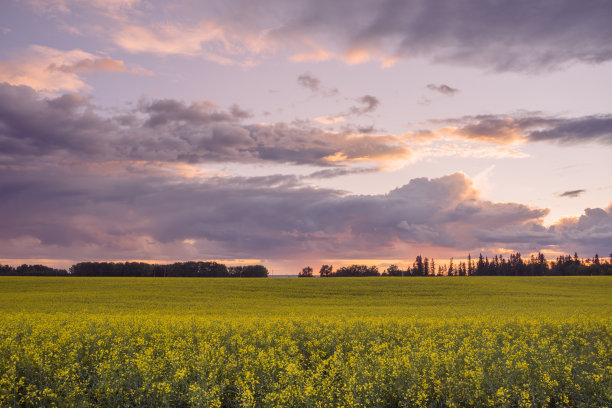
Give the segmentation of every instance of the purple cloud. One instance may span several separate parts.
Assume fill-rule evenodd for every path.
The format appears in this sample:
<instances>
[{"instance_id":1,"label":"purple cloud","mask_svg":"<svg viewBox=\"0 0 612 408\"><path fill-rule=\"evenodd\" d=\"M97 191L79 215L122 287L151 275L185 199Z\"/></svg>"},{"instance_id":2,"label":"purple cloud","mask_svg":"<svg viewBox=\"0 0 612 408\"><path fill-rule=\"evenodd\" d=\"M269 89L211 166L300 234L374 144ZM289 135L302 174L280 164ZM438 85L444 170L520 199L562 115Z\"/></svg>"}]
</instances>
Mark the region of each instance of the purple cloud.
<instances>
[{"instance_id":1,"label":"purple cloud","mask_svg":"<svg viewBox=\"0 0 612 408\"><path fill-rule=\"evenodd\" d=\"M390 158L405 158L411 155L401 136L357 134L353 131L329 132L304 124L243 124L251 113L233 104L228 111L209 101L201 101L188 104L180 100L168 99L142 101L136 111L119 114L115 117L102 116L87 99L79 95L68 94L55 98L42 98L30 88L0 84L0 160L13 160L22 156L65 158L94 161L133 160L176 162L273 162L333 166L355 160L376 162ZM360 99L366 106L358 108L364 113L375 109L378 102L375 98L367 96Z\"/></svg>"},{"instance_id":2,"label":"purple cloud","mask_svg":"<svg viewBox=\"0 0 612 408\"><path fill-rule=\"evenodd\" d=\"M587 190L583 189L579 189L577 190L572 190L566 191L560 194L559 193L559 197L564 197L575 198L579 196Z\"/></svg>"},{"instance_id":3,"label":"purple cloud","mask_svg":"<svg viewBox=\"0 0 612 408\"><path fill-rule=\"evenodd\" d=\"M443 84L438 85L432 84L428 84L427 87L429 90L441 93L442 94L449 96L453 96L455 93L459 92L459 89L450 87L450 86Z\"/></svg>"},{"instance_id":4,"label":"purple cloud","mask_svg":"<svg viewBox=\"0 0 612 408\"><path fill-rule=\"evenodd\" d=\"M592 115L568 118L548 116L538 112L512 115L498 115L490 114L486 115L466 116L460 118L444 119L429 121L436 125L450 125L450 127L444 127L434 130L417 130L413 135L431 138L449 136L462 138L470 140L506 143L518 141L529 142L548 141L563 144L573 144L595 142L606 144L612 144L612 114Z\"/></svg>"},{"instance_id":5,"label":"purple cloud","mask_svg":"<svg viewBox=\"0 0 612 408\"><path fill-rule=\"evenodd\" d=\"M548 211L513 203L494 203L480 199L470 180L458 173L435 179L413 179L407 184L384 195L346 195L336 190L312 188L302 184L297 176L273 176L249 178L215 177L193 180L144 168L139 171L109 165L105 167L85 166L77 171L57 165L24 166L18 169L4 170L0 176L0 241L7 252L18 242L30 243L23 247L35 252L29 256L51 256L66 258L68 254L95 252L118 258L140 258L186 256L193 250L201 257L286 258L296 253L322 257L359 257L365 252L399 257L407 245L431 246L467 250L503 244L536 249L557 245L580 249L584 246L601 251L606 249L612 229L610 210L592 209L579 220L548 228L541 226L541 219Z\"/></svg>"}]
</instances>

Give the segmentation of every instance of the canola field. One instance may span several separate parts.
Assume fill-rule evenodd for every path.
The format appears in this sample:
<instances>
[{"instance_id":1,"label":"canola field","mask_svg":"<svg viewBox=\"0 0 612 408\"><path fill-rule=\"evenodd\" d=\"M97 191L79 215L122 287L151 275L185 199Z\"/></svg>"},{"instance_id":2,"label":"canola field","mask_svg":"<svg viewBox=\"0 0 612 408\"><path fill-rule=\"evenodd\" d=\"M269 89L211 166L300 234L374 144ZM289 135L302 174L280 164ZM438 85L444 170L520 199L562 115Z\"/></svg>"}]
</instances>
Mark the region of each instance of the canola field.
<instances>
[{"instance_id":1,"label":"canola field","mask_svg":"<svg viewBox=\"0 0 612 408\"><path fill-rule=\"evenodd\" d=\"M1 277L0 282L0 407L418 407L612 407L612 277L498 277L271 279L125 278L47 278Z\"/></svg>"}]
</instances>

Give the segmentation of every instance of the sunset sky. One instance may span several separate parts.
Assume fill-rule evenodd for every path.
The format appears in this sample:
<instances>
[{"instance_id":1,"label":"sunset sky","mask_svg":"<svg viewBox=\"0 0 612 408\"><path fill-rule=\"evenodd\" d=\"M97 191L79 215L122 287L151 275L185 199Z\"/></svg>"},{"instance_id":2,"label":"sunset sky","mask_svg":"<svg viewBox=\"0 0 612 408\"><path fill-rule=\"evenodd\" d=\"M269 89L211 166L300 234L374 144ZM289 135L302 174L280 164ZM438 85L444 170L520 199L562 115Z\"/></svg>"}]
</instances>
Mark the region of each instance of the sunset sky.
<instances>
[{"instance_id":1,"label":"sunset sky","mask_svg":"<svg viewBox=\"0 0 612 408\"><path fill-rule=\"evenodd\" d=\"M549 258L575 251L586 257L612 254L612 1L541 0L289 1L5 0L0 5L0 264L40 263L63 267L83 260L146 261L217 260L227 263L262 263L278 274L295 274L305 265L365 262L385 268L390 262L411 263L417 254L442 259L478 254L545 251Z\"/></svg>"}]
</instances>

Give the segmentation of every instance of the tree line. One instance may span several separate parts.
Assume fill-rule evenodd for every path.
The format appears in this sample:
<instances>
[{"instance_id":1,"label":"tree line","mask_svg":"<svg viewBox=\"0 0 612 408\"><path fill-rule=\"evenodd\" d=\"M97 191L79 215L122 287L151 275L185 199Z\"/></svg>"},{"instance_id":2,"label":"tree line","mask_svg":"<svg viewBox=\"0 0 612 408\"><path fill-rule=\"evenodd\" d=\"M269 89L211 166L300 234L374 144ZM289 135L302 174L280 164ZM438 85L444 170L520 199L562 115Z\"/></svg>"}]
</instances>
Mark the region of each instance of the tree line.
<instances>
[{"instance_id":1,"label":"tree line","mask_svg":"<svg viewBox=\"0 0 612 408\"><path fill-rule=\"evenodd\" d=\"M0 276L68 276L68 271L64 269L55 269L47 266L41 265L29 265L25 264L15 267L4 265L0 265Z\"/></svg>"},{"instance_id":2,"label":"tree line","mask_svg":"<svg viewBox=\"0 0 612 408\"><path fill-rule=\"evenodd\" d=\"M411 267L403 269L394 264L381 272L377 266L357 265L344 266L336 270L330 265L322 265L319 271L320 277L412 276L569 276L612 275L612 253L608 259L601 259L598 254L591 258L579 258L577 254L560 256L549 262L542 252L525 259L517 252L510 254L507 258L502 255L496 255L490 258L481 254L477 259L468 254L467 260L455 263L452 257L448 264L439 264L432 258L417 256ZM0 264L0 276L104 276L127 277L267 277L269 273L264 265L228 266L212 261L189 261L170 264L152 264L141 262L82 262L71 266L69 270L57 269L42 265L23 265L15 267ZM298 277L313 277L314 271L308 265L299 272Z\"/></svg>"},{"instance_id":3,"label":"tree line","mask_svg":"<svg viewBox=\"0 0 612 408\"><path fill-rule=\"evenodd\" d=\"M5 265L0 265L0 276L66 276L131 277L268 277L268 269L262 265L229 266L211 261L202 262L190 261L163 265L140 262L82 262L71 266L69 270L61 269L55 269L41 265L23 265L16 267Z\"/></svg>"},{"instance_id":4,"label":"tree line","mask_svg":"<svg viewBox=\"0 0 612 408\"><path fill-rule=\"evenodd\" d=\"M557 257L556 260L548 261L543 253L532 255L526 259L517 252L511 254L506 258L502 255L496 255L490 258L481 254L475 260L469 253L466 261L455 263L452 257L447 264L436 264L435 260L418 255L410 268L402 269L393 264L381 273L376 266L356 265L345 266L334 271L332 265L322 265L319 271L320 277L336 277L351 276L355 277L376 276L578 276L601 275L612 275L612 255L606 260L601 259L597 253L593 258L579 258L577 253ZM299 271L298 277L313 277L313 269L308 266Z\"/></svg>"}]
</instances>

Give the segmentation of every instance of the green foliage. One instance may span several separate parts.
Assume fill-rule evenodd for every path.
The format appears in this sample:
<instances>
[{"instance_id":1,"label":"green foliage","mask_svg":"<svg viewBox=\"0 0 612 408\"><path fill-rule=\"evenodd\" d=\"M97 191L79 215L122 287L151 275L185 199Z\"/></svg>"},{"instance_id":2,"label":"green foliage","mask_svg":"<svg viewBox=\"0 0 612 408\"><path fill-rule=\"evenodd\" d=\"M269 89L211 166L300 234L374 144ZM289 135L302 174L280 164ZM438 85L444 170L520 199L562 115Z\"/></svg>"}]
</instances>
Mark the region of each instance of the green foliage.
<instances>
[{"instance_id":1,"label":"green foliage","mask_svg":"<svg viewBox=\"0 0 612 408\"><path fill-rule=\"evenodd\" d=\"M428 278L284 279L247 280L243 279L45 278L0 277L0 406L49 406L114 407L118 406L215 407L532 407L609 406L612 401L612 279L607 277L480 277L433 279Z\"/></svg>"}]
</instances>

